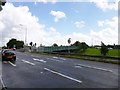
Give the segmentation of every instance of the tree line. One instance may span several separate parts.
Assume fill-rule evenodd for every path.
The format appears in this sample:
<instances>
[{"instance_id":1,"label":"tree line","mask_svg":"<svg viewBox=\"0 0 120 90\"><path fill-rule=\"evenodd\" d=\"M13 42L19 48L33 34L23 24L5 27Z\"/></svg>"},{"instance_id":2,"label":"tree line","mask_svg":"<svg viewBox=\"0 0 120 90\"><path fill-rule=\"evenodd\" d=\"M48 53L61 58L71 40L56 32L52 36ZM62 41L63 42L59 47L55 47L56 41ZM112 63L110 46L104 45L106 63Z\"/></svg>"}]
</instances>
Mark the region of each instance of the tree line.
<instances>
[{"instance_id":1,"label":"tree line","mask_svg":"<svg viewBox=\"0 0 120 90\"><path fill-rule=\"evenodd\" d=\"M82 53L86 51L88 47L89 48L92 48L90 47L94 48L98 48L99 46L101 54L105 56L109 51L110 47L112 49L120 49L120 45L114 45L116 44L112 45L105 45L102 41L100 47L99 45L91 46L87 45L85 42L81 42L77 41L76 42L70 45L71 46L78 46L79 48L78 49L73 51L73 52L78 53L78 52ZM19 49L24 47L24 41L20 41L16 39L12 38L12 40L11 38L7 44L6 43L7 47L4 46L3 48L14 48ZM36 46L38 44L35 43L34 45L33 42L30 42L29 44L32 48L32 46ZM57 47L59 46L55 43L51 46L53 47Z\"/></svg>"}]
</instances>

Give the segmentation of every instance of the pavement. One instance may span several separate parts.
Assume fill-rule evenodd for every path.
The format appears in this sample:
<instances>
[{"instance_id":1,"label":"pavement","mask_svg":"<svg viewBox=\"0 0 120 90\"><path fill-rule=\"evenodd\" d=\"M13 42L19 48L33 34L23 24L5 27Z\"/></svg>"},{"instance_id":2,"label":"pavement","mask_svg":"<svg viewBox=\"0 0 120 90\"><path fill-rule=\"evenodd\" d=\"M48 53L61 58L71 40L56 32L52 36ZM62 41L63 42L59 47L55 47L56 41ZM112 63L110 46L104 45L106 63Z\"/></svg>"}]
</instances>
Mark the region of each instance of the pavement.
<instances>
[{"instance_id":1,"label":"pavement","mask_svg":"<svg viewBox=\"0 0 120 90\"><path fill-rule=\"evenodd\" d=\"M86 61L78 59L74 59L58 57L45 55L35 54L29 53L25 53L17 52L17 59L16 64L12 64L11 62L3 63L2 64L2 86L4 83L4 87L11 88L118 88L118 70L119 66L115 64L111 64L99 62L90 61Z\"/></svg>"}]
</instances>

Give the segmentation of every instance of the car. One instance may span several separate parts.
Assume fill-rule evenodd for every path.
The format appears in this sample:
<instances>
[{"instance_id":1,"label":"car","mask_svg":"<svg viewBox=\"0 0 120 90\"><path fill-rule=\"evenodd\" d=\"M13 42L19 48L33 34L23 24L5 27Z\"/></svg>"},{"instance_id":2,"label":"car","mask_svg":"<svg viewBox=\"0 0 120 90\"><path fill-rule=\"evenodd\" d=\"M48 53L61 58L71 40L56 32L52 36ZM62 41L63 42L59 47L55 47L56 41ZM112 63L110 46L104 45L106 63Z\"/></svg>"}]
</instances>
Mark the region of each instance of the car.
<instances>
[{"instance_id":1,"label":"car","mask_svg":"<svg viewBox=\"0 0 120 90\"><path fill-rule=\"evenodd\" d=\"M3 49L1 53L2 57L2 62L7 61L9 61L15 64L16 60L16 52L10 49Z\"/></svg>"}]
</instances>

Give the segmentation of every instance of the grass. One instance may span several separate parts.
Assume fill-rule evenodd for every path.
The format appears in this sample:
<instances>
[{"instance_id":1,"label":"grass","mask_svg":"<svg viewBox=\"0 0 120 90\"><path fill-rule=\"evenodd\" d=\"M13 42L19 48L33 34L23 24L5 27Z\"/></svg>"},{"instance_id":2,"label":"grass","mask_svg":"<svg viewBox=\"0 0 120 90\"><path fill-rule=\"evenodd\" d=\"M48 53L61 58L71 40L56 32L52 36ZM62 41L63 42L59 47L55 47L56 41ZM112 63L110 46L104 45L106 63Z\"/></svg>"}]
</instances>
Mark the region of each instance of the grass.
<instances>
[{"instance_id":1,"label":"grass","mask_svg":"<svg viewBox=\"0 0 120 90\"><path fill-rule=\"evenodd\" d=\"M106 55L109 56L118 57L119 55L119 51L117 50L109 50L108 54Z\"/></svg>"},{"instance_id":2,"label":"grass","mask_svg":"<svg viewBox=\"0 0 120 90\"><path fill-rule=\"evenodd\" d=\"M92 48L88 48L85 53L82 54L91 55L102 56L100 52L100 49ZM116 57L120 57L119 56L118 50L114 50L116 49L112 50L114 49L110 49L107 54L106 56Z\"/></svg>"},{"instance_id":3,"label":"grass","mask_svg":"<svg viewBox=\"0 0 120 90\"><path fill-rule=\"evenodd\" d=\"M92 55L101 56L100 50L95 48L88 48L85 52L85 53L82 54Z\"/></svg>"}]
</instances>

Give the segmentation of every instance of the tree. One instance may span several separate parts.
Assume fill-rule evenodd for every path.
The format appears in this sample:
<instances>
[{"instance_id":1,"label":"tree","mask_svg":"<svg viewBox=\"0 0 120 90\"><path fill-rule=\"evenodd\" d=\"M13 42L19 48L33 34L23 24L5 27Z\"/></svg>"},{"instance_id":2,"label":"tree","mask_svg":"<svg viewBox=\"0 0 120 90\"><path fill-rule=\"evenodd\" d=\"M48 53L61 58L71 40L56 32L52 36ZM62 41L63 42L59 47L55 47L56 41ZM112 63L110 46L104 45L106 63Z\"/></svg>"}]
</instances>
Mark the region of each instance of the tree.
<instances>
[{"instance_id":1,"label":"tree","mask_svg":"<svg viewBox=\"0 0 120 90\"><path fill-rule=\"evenodd\" d=\"M18 49L23 48L24 44L24 42L22 41L17 41L16 44L16 48Z\"/></svg>"},{"instance_id":2,"label":"tree","mask_svg":"<svg viewBox=\"0 0 120 90\"><path fill-rule=\"evenodd\" d=\"M89 46L84 42L82 42L80 46L81 48L81 52L85 52L86 50Z\"/></svg>"},{"instance_id":3,"label":"tree","mask_svg":"<svg viewBox=\"0 0 120 90\"><path fill-rule=\"evenodd\" d=\"M35 42L35 48L37 44Z\"/></svg>"},{"instance_id":4,"label":"tree","mask_svg":"<svg viewBox=\"0 0 120 90\"><path fill-rule=\"evenodd\" d=\"M85 52L85 50L89 47L85 42L81 42L77 41L73 44L71 45L74 46L78 46L79 48L75 51L77 52L81 52L81 53Z\"/></svg>"},{"instance_id":5,"label":"tree","mask_svg":"<svg viewBox=\"0 0 120 90\"><path fill-rule=\"evenodd\" d=\"M33 42L30 42L30 45L33 46Z\"/></svg>"},{"instance_id":6,"label":"tree","mask_svg":"<svg viewBox=\"0 0 120 90\"><path fill-rule=\"evenodd\" d=\"M17 40L13 38L14 39L9 40L8 44L7 42L7 47L9 48L13 48L14 45L16 45Z\"/></svg>"},{"instance_id":7,"label":"tree","mask_svg":"<svg viewBox=\"0 0 120 90\"><path fill-rule=\"evenodd\" d=\"M53 47L57 46L59 46L55 43L51 46L55 46Z\"/></svg>"},{"instance_id":8,"label":"tree","mask_svg":"<svg viewBox=\"0 0 120 90\"><path fill-rule=\"evenodd\" d=\"M7 47L5 46L3 46L2 49L7 49Z\"/></svg>"},{"instance_id":9,"label":"tree","mask_svg":"<svg viewBox=\"0 0 120 90\"><path fill-rule=\"evenodd\" d=\"M105 56L108 52L109 50L107 46L102 42L101 43L101 50L100 48L101 54Z\"/></svg>"},{"instance_id":10,"label":"tree","mask_svg":"<svg viewBox=\"0 0 120 90\"><path fill-rule=\"evenodd\" d=\"M71 38L69 38L68 41L69 45L71 42Z\"/></svg>"},{"instance_id":11,"label":"tree","mask_svg":"<svg viewBox=\"0 0 120 90\"><path fill-rule=\"evenodd\" d=\"M6 0L0 0L0 12L2 9L1 5L2 6L4 6L6 2Z\"/></svg>"},{"instance_id":12,"label":"tree","mask_svg":"<svg viewBox=\"0 0 120 90\"><path fill-rule=\"evenodd\" d=\"M81 45L79 41L77 41L71 46L80 46Z\"/></svg>"},{"instance_id":13,"label":"tree","mask_svg":"<svg viewBox=\"0 0 120 90\"><path fill-rule=\"evenodd\" d=\"M9 40L8 44L7 42L7 47L9 48L13 48L15 45L17 49L23 48L24 42L22 41L17 40L13 38L14 39Z\"/></svg>"}]
</instances>

